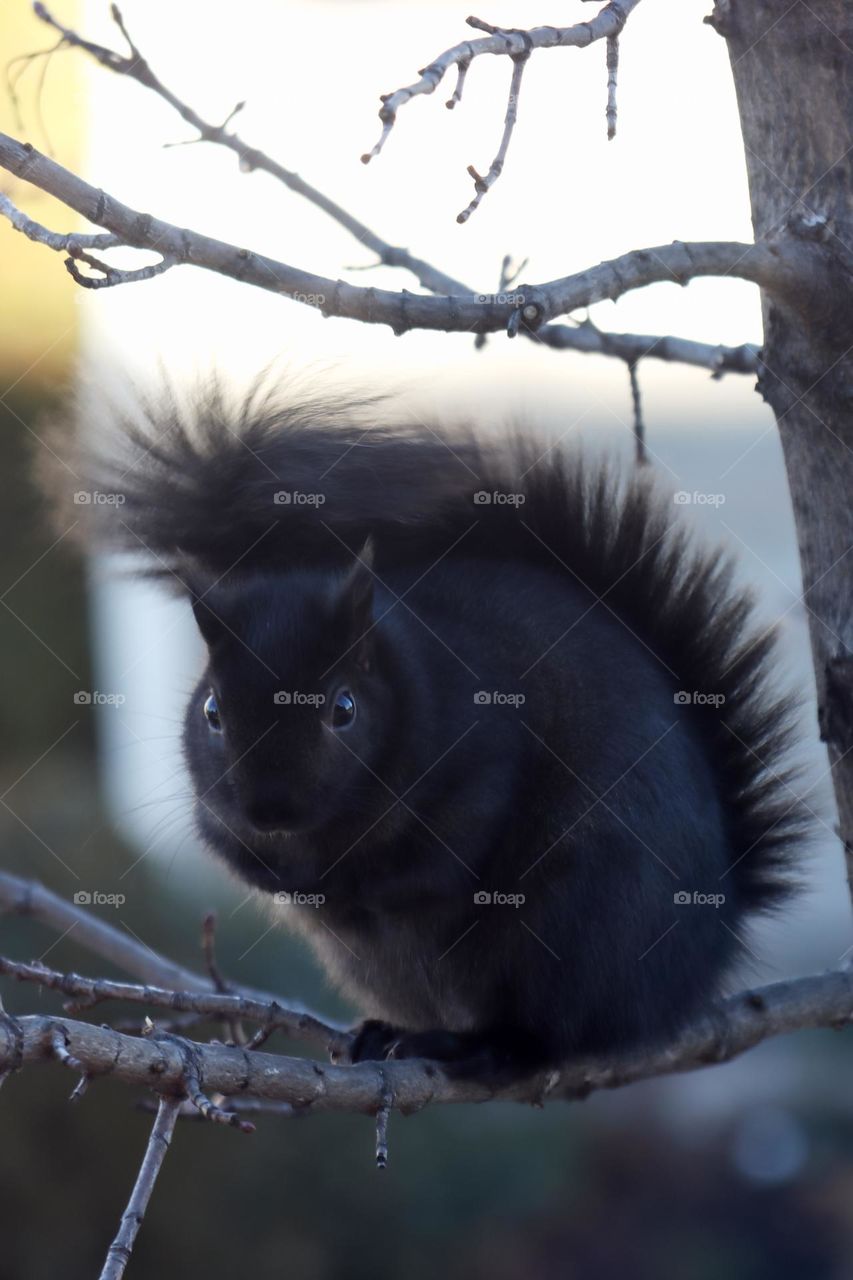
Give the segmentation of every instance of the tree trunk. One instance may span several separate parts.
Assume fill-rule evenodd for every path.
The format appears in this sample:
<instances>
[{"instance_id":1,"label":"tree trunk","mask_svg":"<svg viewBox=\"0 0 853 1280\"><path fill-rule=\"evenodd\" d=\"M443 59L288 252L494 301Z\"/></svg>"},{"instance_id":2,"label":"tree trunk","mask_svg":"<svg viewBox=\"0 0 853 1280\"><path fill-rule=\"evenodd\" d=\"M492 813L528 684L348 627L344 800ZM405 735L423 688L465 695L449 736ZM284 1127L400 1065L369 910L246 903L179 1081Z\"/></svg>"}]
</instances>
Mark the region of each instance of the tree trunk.
<instances>
[{"instance_id":1,"label":"tree trunk","mask_svg":"<svg viewBox=\"0 0 853 1280\"><path fill-rule=\"evenodd\" d=\"M709 21L727 41L741 118L755 241L776 242L794 236L819 242L831 265L834 284L818 308L792 308L762 292L764 334L758 388L775 413L781 437L797 530L816 679L820 733L829 751L850 888L853 893L853 356L853 199L853 10L846 0L718 0Z\"/></svg>"}]
</instances>

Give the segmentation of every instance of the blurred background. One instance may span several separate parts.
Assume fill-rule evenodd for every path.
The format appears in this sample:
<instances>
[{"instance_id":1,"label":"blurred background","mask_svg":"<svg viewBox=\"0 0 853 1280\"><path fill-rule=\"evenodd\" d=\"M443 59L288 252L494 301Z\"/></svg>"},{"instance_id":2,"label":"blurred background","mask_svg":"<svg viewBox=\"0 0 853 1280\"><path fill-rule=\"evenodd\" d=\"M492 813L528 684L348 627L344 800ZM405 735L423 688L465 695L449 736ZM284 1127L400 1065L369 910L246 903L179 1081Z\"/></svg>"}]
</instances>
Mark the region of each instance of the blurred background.
<instances>
[{"instance_id":1,"label":"blurred background","mask_svg":"<svg viewBox=\"0 0 853 1280\"><path fill-rule=\"evenodd\" d=\"M308 957L195 845L178 746L180 715L201 655L184 610L101 563L84 564L52 530L30 477L49 423L77 391L89 415L167 377L186 388L216 369L237 394L261 368L333 388L383 389L413 418L474 416L484 430L526 414L560 437L632 457L630 390L622 364L493 337L477 352L470 336L412 333L400 339L186 267L149 282L90 292L73 285L58 256L0 224L0 455L6 496L0 507L0 744L0 865L70 896L80 891L122 895L122 905L92 907L152 948L198 968L200 920L216 908L220 965L233 980L277 990L332 1016L349 1016ZM771 1042L729 1066L538 1111L506 1105L438 1109L391 1123L391 1167L374 1171L372 1122L364 1117L263 1118L252 1140L207 1124L180 1128L130 1267L130 1276L290 1275L312 1280L398 1275L539 1280L547 1277L841 1280L850 1275L853 1124L849 1039L819 1032ZM378 134L377 94L411 81L417 68L468 33L461 2L243 0L239 8L187 0L162 5L126 0L122 11L133 38L166 85L215 122L243 100L239 133L314 184L383 236L483 292L496 290L503 254L530 258L522 277L542 282L633 248L681 239L751 238L739 129L724 44L702 21L708 0L639 7L622 39L618 139L606 143L604 49L543 51L530 64L505 174L465 227L454 221L472 195L467 163L486 171L500 136L510 69L501 58L474 64L460 108L444 111L445 90L406 107L380 159L359 164ZM729 544L784 640L779 681L804 696L804 765L816 820L805 891L779 921L755 929L739 986L836 965L851 945L849 907L823 754L817 739L810 660L790 507L774 422L747 379L646 361L640 368L651 460L665 487L717 497L682 509L703 535ZM343 229L263 174L241 174L234 156L200 144L165 103L65 48L26 64L13 59L56 43L23 0L6 0L0 12L0 46L15 92L0 89L0 125L133 206L327 276L400 289L412 279L382 267ZM101 1082L71 1107L67 1074L56 1068L16 1076L0 1094L0 1280L96 1275L134 1178L149 1123L125 1087ZM696 281L687 289L661 284L591 310L599 327L734 343L761 340L758 294L740 281ZM1 916L2 953L105 976L110 968L41 925ZM102 0L54 0L56 17L91 38L122 47ZM78 226L57 203L2 174L0 188L36 219L61 232ZM589 6L525 6L524 24L583 20ZM47 995L3 983L4 1002L19 1012L58 1007ZM517 26L518 6L493 2L484 17Z\"/></svg>"}]
</instances>

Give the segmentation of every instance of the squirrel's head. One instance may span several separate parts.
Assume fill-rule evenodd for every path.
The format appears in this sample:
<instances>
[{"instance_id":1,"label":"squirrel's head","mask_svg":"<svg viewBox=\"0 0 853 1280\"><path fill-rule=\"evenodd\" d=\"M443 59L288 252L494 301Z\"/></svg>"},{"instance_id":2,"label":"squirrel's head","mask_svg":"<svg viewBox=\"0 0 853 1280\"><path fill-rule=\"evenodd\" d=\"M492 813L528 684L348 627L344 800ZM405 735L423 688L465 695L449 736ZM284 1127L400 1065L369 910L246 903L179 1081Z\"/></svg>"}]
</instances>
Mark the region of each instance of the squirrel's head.
<instances>
[{"instance_id":1,"label":"squirrel's head","mask_svg":"<svg viewBox=\"0 0 853 1280\"><path fill-rule=\"evenodd\" d=\"M374 578L369 544L346 571L314 570L257 573L195 589L192 608L208 651L208 664L187 709L184 740L202 827L217 845L229 833L252 852L253 840L269 850L271 838L311 832L359 811L360 797L372 787L372 770L386 734L393 701L382 673L379 636L373 621Z\"/></svg>"}]
</instances>

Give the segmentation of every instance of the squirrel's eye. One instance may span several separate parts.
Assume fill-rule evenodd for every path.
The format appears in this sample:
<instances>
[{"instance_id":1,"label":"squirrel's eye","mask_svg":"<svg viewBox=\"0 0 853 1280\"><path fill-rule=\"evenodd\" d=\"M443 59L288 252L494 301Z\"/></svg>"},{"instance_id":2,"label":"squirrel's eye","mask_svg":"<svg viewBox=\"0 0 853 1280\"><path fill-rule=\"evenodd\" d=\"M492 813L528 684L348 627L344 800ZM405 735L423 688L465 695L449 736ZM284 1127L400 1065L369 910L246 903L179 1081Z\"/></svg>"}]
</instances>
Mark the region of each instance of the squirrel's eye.
<instances>
[{"instance_id":1,"label":"squirrel's eye","mask_svg":"<svg viewBox=\"0 0 853 1280\"><path fill-rule=\"evenodd\" d=\"M203 705L203 712L210 728L216 732L221 732L222 726L217 701L212 691L207 697Z\"/></svg>"},{"instance_id":2,"label":"squirrel's eye","mask_svg":"<svg viewBox=\"0 0 853 1280\"><path fill-rule=\"evenodd\" d=\"M337 729L346 728L354 721L356 713L356 704L352 695L348 690L344 689L338 692L334 700L332 718L333 727Z\"/></svg>"}]
</instances>

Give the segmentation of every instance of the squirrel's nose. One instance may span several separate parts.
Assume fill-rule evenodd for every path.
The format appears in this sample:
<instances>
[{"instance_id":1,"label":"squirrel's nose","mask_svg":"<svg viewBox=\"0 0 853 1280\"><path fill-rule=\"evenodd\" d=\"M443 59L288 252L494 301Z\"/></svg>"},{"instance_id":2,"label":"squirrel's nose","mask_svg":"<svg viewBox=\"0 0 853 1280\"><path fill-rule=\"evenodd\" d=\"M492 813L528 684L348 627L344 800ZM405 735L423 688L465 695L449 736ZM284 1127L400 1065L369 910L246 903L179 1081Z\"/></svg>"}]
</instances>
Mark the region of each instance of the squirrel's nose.
<instances>
[{"instance_id":1,"label":"squirrel's nose","mask_svg":"<svg viewBox=\"0 0 853 1280\"><path fill-rule=\"evenodd\" d=\"M293 829L299 825L301 817L293 807L266 800L256 800L249 803L246 807L246 816L252 827L261 832L285 831Z\"/></svg>"}]
</instances>

